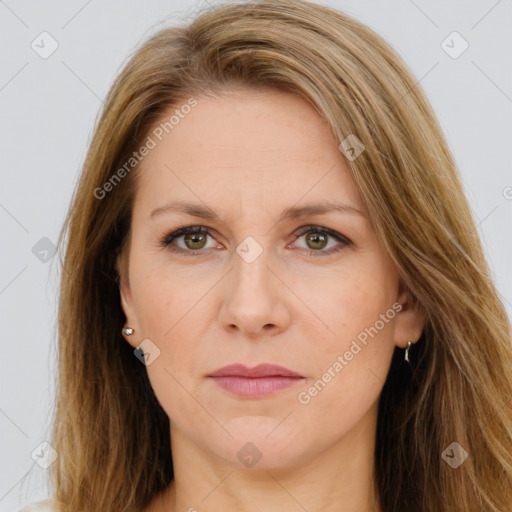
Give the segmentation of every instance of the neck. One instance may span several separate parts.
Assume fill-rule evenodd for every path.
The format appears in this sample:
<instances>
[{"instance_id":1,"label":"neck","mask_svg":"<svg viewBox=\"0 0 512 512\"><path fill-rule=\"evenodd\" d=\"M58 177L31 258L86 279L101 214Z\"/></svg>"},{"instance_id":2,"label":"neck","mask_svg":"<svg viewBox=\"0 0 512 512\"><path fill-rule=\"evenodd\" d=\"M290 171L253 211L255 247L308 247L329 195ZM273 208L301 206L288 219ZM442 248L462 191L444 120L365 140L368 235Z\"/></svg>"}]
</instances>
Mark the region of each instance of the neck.
<instances>
[{"instance_id":1,"label":"neck","mask_svg":"<svg viewBox=\"0 0 512 512\"><path fill-rule=\"evenodd\" d=\"M242 512L297 510L321 510L325 512L380 512L374 489L374 461L376 414L370 414L337 442L322 453L315 452L313 458L304 454L300 456L300 463L278 468L273 467L244 469L236 468L204 450L171 423L171 437L174 472L175 478L163 494L157 512L193 512L198 511L219 512L233 509Z\"/></svg>"}]
</instances>

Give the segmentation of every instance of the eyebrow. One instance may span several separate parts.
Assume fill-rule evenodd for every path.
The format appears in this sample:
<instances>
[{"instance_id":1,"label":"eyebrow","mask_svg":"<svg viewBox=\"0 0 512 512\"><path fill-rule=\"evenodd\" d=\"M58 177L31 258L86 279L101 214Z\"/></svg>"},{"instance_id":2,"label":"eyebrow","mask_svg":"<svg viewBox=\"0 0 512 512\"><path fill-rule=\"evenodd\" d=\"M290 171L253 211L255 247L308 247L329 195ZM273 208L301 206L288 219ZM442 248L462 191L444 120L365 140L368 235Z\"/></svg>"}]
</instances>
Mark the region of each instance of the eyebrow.
<instances>
[{"instance_id":1,"label":"eyebrow","mask_svg":"<svg viewBox=\"0 0 512 512\"><path fill-rule=\"evenodd\" d=\"M367 219L367 216L361 211L353 206L337 201L324 201L321 203L316 203L298 207L294 206L285 209L279 218L278 222L285 220L295 219L307 216L322 215L333 211L341 213L357 215ZM150 215L150 218L166 213L182 213L201 218L222 221L218 215L210 209L199 204L187 203L179 201L164 205L153 210Z\"/></svg>"}]
</instances>

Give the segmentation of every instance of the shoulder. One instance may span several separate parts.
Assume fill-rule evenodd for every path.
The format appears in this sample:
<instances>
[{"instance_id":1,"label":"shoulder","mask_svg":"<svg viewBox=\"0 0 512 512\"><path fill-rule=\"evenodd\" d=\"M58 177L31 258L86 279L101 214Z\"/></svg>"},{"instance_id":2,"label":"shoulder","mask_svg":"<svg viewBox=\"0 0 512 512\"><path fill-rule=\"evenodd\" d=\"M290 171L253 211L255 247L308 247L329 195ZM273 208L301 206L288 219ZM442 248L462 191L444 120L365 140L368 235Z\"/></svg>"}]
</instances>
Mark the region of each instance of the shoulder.
<instances>
[{"instance_id":1,"label":"shoulder","mask_svg":"<svg viewBox=\"0 0 512 512\"><path fill-rule=\"evenodd\" d=\"M54 502L52 498L49 498L44 500L30 503L26 505L22 508L16 512L57 512Z\"/></svg>"}]
</instances>

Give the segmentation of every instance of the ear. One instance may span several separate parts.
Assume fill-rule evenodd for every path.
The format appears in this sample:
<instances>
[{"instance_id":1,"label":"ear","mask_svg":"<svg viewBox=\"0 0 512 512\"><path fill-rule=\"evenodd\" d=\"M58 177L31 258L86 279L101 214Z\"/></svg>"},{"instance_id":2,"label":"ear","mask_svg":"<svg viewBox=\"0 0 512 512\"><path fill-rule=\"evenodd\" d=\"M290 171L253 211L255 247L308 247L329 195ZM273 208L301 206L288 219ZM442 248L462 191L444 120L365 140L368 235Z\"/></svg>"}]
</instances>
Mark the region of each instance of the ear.
<instances>
[{"instance_id":1,"label":"ear","mask_svg":"<svg viewBox=\"0 0 512 512\"><path fill-rule=\"evenodd\" d=\"M124 251L121 251L116 259L115 268L118 274L118 282L120 294L120 298L121 306L126 318L125 326L131 327L135 330L135 334L139 333L135 312L128 276L128 263L126 255ZM139 346L135 341L136 336L125 336L123 333L123 336L128 343L134 347Z\"/></svg>"},{"instance_id":2,"label":"ear","mask_svg":"<svg viewBox=\"0 0 512 512\"><path fill-rule=\"evenodd\" d=\"M413 296L406 286L401 284L397 301L401 305L402 309L397 313L395 324L395 345L401 348L406 348L409 341L416 343L421 336L425 325L426 315L424 310L420 303Z\"/></svg>"}]
</instances>

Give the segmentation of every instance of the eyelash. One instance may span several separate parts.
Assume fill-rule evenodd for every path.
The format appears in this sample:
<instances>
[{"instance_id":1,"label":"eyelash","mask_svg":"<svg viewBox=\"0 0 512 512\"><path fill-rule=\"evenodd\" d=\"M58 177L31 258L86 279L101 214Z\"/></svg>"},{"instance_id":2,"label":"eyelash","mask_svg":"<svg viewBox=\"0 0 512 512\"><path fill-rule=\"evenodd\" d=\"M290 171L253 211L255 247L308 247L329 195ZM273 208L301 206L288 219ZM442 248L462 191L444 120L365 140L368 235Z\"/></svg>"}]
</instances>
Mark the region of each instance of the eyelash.
<instances>
[{"instance_id":1,"label":"eyelash","mask_svg":"<svg viewBox=\"0 0 512 512\"><path fill-rule=\"evenodd\" d=\"M353 245L352 241L340 234L336 232L326 228L318 226L305 226L293 235L298 238L310 232L325 235L331 237L340 242L340 245L327 251L319 250L310 250L310 256L314 257L331 255L340 251L346 247ZM189 233L198 234L202 234L212 236L208 228L201 226L190 226L181 228L165 236L161 242L162 246L170 249L174 252L194 256L206 251L204 249L196 250L188 250L172 247L170 247L172 242L176 239Z\"/></svg>"}]
</instances>

